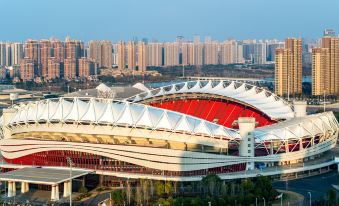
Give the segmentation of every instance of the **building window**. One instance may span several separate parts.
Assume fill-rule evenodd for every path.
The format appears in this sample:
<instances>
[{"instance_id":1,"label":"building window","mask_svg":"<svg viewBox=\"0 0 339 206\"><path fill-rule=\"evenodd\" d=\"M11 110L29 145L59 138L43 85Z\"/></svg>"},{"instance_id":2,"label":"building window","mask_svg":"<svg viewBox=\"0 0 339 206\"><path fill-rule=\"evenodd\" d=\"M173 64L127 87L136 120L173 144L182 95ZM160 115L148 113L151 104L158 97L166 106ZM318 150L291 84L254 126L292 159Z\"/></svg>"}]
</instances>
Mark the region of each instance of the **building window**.
<instances>
[{"instance_id":1,"label":"building window","mask_svg":"<svg viewBox=\"0 0 339 206\"><path fill-rule=\"evenodd\" d=\"M251 150L248 150L248 153L251 153Z\"/></svg>"}]
</instances>

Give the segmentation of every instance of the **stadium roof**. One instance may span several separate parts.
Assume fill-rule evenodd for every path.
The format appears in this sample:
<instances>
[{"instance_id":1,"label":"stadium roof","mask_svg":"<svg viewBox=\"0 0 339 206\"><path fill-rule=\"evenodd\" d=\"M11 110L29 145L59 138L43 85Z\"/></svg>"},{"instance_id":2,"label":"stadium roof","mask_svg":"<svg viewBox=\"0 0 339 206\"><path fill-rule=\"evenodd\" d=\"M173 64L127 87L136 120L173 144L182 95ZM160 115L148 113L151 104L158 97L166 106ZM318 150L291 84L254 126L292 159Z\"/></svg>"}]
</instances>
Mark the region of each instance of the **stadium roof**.
<instances>
[{"instance_id":1,"label":"stadium roof","mask_svg":"<svg viewBox=\"0 0 339 206\"><path fill-rule=\"evenodd\" d=\"M39 167L26 167L26 168L15 170L0 174L0 180L7 181L26 182L40 184L45 184L52 185L61 183L70 180L70 173L68 169L43 168ZM86 170L73 169L71 178L73 179L90 173L94 171Z\"/></svg>"},{"instance_id":2,"label":"stadium roof","mask_svg":"<svg viewBox=\"0 0 339 206\"><path fill-rule=\"evenodd\" d=\"M196 93L213 94L235 99L236 100L251 105L269 116L274 119L289 119L294 117L294 112L292 109L290 104L285 101L281 98L265 89L252 85L245 83L233 81L221 80L198 81L183 82L167 86L162 87L138 94L126 99L129 101L134 102L138 102L147 99L160 96L172 94L191 93Z\"/></svg>"},{"instance_id":3,"label":"stadium roof","mask_svg":"<svg viewBox=\"0 0 339 206\"><path fill-rule=\"evenodd\" d=\"M332 112L327 112L323 113L315 114L303 117L293 118L293 119L267 126L264 126L256 129L254 132L255 137L259 140L265 141L268 140L276 140L297 139L309 136L315 136L329 131L331 132L335 132L339 130L338 123L335 117Z\"/></svg>"},{"instance_id":4,"label":"stadium roof","mask_svg":"<svg viewBox=\"0 0 339 206\"><path fill-rule=\"evenodd\" d=\"M174 132L182 132L190 134L197 134L209 136L216 136L225 137L230 139L241 138L237 131L199 118L188 115L140 104L103 99L91 98L59 98L39 101L21 105L16 108L17 110L13 118L9 121L9 125L32 123L51 122L51 123L60 122L64 123L71 122L97 124L102 124L116 126L126 126L144 128L148 128L156 130L166 130Z\"/></svg>"}]
</instances>

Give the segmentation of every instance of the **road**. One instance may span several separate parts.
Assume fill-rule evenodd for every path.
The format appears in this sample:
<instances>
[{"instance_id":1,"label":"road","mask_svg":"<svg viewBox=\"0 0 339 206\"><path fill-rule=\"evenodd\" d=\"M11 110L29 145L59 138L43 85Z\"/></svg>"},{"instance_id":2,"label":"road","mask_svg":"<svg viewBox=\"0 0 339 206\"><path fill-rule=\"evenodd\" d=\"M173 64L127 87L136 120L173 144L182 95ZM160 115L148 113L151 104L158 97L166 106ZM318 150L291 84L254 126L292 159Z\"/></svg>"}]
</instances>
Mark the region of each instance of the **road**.
<instances>
[{"instance_id":1,"label":"road","mask_svg":"<svg viewBox=\"0 0 339 206\"><path fill-rule=\"evenodd\" d=\"M306 178L293 180L289 180L288 182L282 181L275 182L273 183L273 187L277 189L281 189L285 190L286 189L295 192L299 193L305 196L305 198L308 198L309 196L308 192L311 192L312 198L312 200L319 200L327 197L327 191L331 189L333 189L332 184L339 185L339 179L338 172L334 171L324 174L310 177ZM337 195L339 195L339 194L337 190Z\"/></svg>"}]
</instances>

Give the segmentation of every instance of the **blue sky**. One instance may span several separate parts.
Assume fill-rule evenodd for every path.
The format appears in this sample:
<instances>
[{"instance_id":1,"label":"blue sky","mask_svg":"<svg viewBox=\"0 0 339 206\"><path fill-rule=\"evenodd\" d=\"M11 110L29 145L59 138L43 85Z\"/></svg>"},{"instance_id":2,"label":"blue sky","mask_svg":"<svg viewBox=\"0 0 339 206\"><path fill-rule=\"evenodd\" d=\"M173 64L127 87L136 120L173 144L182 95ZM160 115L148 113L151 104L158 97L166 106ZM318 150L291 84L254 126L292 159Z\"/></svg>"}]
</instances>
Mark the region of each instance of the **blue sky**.
<instances>
[{"instance_id":1,"label":"blue sky","mask_svg":"<svg viewBox=\"0 0 339 206\"><path fill-rule=\"evenodd\" d=\"M333 28L339 32L339 0L333 0L94 0L0 0L0 41L23 41L28 38L39 39L53 36L62 39L66 36L87 41L91 39L108 39L114 41L131 39L135 37L140 38L157 39L161 41L169 41L174 40L176 36L181 35L191 40L194 35L210 36L214 39L223 40L228 38L247 39L254 39L295 37L316 38L320 37L324 28Z\"/></svg>"}]
</instances>

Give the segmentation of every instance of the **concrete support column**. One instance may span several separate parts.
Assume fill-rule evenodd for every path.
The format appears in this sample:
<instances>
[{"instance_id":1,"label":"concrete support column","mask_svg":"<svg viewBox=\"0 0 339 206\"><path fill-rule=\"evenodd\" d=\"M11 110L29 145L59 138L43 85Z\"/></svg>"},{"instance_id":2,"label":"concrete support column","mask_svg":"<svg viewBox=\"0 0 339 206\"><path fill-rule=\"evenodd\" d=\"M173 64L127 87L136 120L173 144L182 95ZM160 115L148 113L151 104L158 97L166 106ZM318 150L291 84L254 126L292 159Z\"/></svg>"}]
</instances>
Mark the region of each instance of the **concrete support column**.
<instances>
[{"instance_id":1,"label":"concrete support column","mask_svg":"<svg viewBox=\"0 0 339 206\"><path fill-rule=\"evenodd\" d=\"M272 141L270 144L270 154L273 155L274 155L274 144Z\"/></svg>"},{"instance_id":2,"label":"concrete support column","mask_svg":"<svg viewBox=\"0 0 339 206\"><path fill-rule=\"evenodd\" d=\"M65 182L64 181L64 186L63 197L68 197L70 195L69 188L70 190L69 185L69 181Z\"/></svg>"},{"instance_id":3,"label":"concrete support column","mask_svg":"<svg viewBox=\"0 0 339 206\"><path fill-rule=\"evenodd\" d=\"M13 182L12 181L8 181L8 191L7 195L8 197L12 197L13 195L12 190L13 192Z\"/></svg>"},{"instance_id":4,"label":"concrete support column","mask_svg":"<svg viewBox=\"0 0 339 206\"><path fill-rule=\"evenodd\" d=\"M26 192L26 182L21 182L21 192L22 194Z\"/></svg>"},{"instance_id":5,"label":"concrete support column","mask_svg":"<svg viewBox=\"0 0 339 206\"><path fill-rule=\"evenodd\" d=\"M16 182L13 181L12 184L12 195L15 196L16 196Z\"/></svg>"},{"instance_id":6,"label":"concrete support column","mask_svg":"<svg viewBox=\"0 0 339 206\"><path fill-rule=\"evenodd\" d=\"M59 199L59 187L58 183L55 187L55 200L58 201Z\"/></svg>"},{"instance_id":7,"label":"concrete support column","mask_svg":"<svg viewBox=\"0 0 339 206\"><path fill-rule=\"evenodd\" d=\"M29 192L29 184L30 183L26 182L25 187L25 191L28 192Z\"/></svg>"},{"instance_id":8,"label":"concrete support column","mask_svg":"<svg viewBox=\"0 0 339 206\"><path fill-rule=\"evenodd\" d=\"M313 148L314 144L314 137L312 137L311 140L311 145Z\"/></svg>"},{"instance_id":9,"label":"concrete support column","mask_svg":"<svg viewBox=\"0 0 339 206\"><path fill-rule=\"evenodd\" d=\"M52 185L51 190L51 201L55 201L55 193L56 195L55 189L56 191L55 185Z\"/></svg>"}]
</instances>

